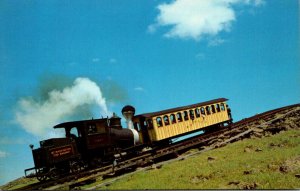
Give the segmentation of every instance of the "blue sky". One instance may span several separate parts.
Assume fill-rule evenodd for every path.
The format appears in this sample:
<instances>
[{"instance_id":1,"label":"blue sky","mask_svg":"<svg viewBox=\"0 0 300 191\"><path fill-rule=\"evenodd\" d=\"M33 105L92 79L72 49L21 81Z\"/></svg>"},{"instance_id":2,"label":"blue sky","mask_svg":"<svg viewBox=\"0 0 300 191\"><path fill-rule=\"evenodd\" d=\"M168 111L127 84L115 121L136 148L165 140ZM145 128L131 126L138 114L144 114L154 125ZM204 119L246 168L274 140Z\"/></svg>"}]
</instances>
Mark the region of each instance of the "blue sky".
<instances>
[{"instance_id":1,"label":"blue sky","mask_svg":"<svg viewBox=\"0 0 300 191\"><path fill-rule=\"evenodd\" d=\"M54 124L69 120L77 120L108 115L115 111L120 117L122 107L127 104L133 105L138 113L149 112L196 103L222 97L228 98L235 121L261 112L291 104L299 103L300 94L299 63L299 6L297 0L183 0L161 0L148 1L132 0L50 1L1 0L0 5L0 104L0 185L23 175L23 170L34 165L28 144L34 143L37 147L39 140L56 135L50 132Z\"/></svg>"}]
</instances>

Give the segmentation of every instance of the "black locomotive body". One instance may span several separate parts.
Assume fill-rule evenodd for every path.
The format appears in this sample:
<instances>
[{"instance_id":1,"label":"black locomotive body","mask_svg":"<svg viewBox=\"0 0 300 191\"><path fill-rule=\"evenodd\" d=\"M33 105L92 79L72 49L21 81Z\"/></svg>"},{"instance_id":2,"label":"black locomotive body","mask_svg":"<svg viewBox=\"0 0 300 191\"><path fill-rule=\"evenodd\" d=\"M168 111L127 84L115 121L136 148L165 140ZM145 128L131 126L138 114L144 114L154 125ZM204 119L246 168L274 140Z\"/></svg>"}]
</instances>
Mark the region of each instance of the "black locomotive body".
<instances>
[{"instance_id":1,"label":"black locomotive body","mask_svg":"<svg viewBox=\"0 0 300 191\"><path fill-rule=\"evenodd\" d=\"M114 115L113 117L100 119L68 122L59 124L53 127L56 129L61 128L65 130L66 138L56 138L40 141L40 148L32 149L35 168L25 169L25 175L32 170L36 170L35 175L40 181L42 181L48 178L52 179L56 179L61 175L82 170L84 168L91 168L98 167L113 160L115 154L120 153L123 149L132 147L137 143L134 138L134 129L123 129L121 125L121 118Z\"/></svg>"}]
</instances>

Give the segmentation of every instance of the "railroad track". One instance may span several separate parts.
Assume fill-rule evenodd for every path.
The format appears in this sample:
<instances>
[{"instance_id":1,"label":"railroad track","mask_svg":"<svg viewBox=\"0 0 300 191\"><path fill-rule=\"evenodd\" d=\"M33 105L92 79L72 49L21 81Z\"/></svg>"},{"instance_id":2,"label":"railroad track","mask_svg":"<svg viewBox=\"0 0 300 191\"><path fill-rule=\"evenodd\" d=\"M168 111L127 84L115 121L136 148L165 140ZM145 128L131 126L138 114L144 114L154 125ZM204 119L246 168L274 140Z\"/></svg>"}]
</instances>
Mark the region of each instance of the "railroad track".
<instances>
[{"instance_id":1,"label":"railroad track","mask_svg":"<svg viewBox=\"0 0 300 191\"><path fill-rule=\"evenodd\" d=\"M217 131L204 134L175 143L167 147L149 151L137 157L122 161L119 161L116 165L111 164L104 167L86 171L76 174L67 176L58 180L32 184L18 189L19 190L38 190L47 188L47 190L53 190L68 186L71 188L75 185L88 180L94 179L97 177L111 175L126 169L134 169L141 166L145 166L164 160L168 157L172 156L175 157L179 154L192 148L200 148L200 150L209 147L218 147L223 146L228 143L236 141L244 137L246 137L254 131L253 127L264 126L283 118L295 110L300 111L300 103L272 110L247 118L241 120L223 128ZM223 139L221 143L219 143L219 139ZM277 115L281 117L278 118L274 117Z\"/></svg>"}]
</instances>

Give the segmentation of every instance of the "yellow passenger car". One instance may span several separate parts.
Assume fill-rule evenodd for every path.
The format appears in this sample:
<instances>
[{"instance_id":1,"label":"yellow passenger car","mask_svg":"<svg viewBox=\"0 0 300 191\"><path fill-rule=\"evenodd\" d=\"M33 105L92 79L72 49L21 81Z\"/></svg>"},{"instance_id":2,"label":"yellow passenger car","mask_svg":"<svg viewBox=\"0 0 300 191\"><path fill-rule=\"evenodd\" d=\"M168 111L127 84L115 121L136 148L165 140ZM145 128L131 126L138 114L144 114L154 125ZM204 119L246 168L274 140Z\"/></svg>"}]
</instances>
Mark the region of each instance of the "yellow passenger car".
<instances>
[{"instance_id":1,"label":"yellow passenger car","mask_svg":"<svg viewBox=\"0 0 300 191\"><path fill-rule=\"evenodd\" d=\"M221 127L225 124L231 123L232 121L230 110L226 102L228 99L224 98L220 98L204 102L195 104L181 107L174 108L156 112L140 114L133 117L134 128L138 131L141 142L144 143L159 142L157 141L168 140L177 137L195 132L200 130L207 129L214 127Z\"/></svg>"}]
</instances>

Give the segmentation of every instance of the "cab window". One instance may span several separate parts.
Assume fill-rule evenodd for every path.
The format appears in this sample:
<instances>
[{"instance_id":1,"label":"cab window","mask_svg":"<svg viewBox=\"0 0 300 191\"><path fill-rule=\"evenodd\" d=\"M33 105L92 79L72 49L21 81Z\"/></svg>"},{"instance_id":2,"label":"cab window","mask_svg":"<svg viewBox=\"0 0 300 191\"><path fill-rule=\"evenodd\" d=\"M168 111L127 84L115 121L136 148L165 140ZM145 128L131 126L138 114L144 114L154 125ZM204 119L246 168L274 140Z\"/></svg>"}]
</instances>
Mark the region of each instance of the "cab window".
<instances>
[{"instance_id":1,"label":"cab window","mask_svg":"<svg viewBox=\"0 0 300 191\"><path fill-rule=\"evenodd\" d=\"M78 127L74 127L72 128L71 128L70 132L70 136L73 137L81 137L81 135L77 128Z\"/></svg>"}]
</instances>

